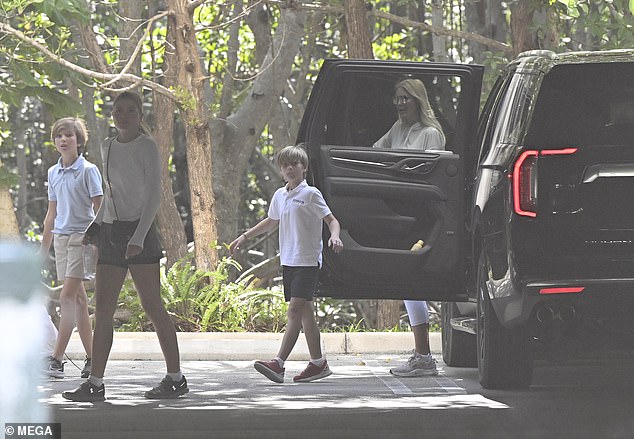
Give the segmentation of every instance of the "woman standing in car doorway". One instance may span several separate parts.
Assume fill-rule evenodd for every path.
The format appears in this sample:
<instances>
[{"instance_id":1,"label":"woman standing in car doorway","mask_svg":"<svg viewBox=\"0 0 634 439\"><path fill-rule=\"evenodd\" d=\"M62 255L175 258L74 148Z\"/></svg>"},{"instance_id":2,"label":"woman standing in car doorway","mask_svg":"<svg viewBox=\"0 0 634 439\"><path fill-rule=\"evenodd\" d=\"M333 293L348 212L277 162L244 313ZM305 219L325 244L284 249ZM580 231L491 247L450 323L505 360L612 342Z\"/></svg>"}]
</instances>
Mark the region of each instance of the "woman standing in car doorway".
<instances>
[{"instance_id":1,"label":"woman standing in car doorway","mask_svg":"<svg viewBox=\"0 0 634 439\"><path fill-rule=\"evenodd\" d=\"M381 137L372 147L377 148L433 150L445 150L445 137L441 127L430 105L426 89L422 81L417 79L406 79L396 83L393 102L397 109L398 119L386 134ZM430 353L429 334L429 313L426 301L410 300L404 300L415 341L415 349L412 356L403 365L390 369L391 374L402 377L410 377L437 374L436 362Z\"/></svg>"}]
</instances>

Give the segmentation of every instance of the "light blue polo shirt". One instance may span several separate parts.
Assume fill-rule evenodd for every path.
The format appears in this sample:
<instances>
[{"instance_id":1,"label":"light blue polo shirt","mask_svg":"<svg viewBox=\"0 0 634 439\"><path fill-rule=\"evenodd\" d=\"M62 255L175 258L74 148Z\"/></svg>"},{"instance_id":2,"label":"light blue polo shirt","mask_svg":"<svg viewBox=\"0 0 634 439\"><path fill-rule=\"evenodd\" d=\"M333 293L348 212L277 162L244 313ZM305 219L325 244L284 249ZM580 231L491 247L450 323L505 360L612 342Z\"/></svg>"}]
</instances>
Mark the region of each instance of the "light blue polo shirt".
<instances>
[{"instance_id":1,"label":"light blue polo shirt","mask_svg":"<svg viewBox=\"0 0 634 439\"><path fill-rule=\"evenodd\" d=\"M87 160L80 154L70 167L64 168L61 157L56 165L48 169L48 200L57 202L56 216L54 224L53 233L58 234L68 234L80 232L84 232L93 220L95 216L91 198L103 195L101 174L96 166Z\"/></svg>"}]
</instances>

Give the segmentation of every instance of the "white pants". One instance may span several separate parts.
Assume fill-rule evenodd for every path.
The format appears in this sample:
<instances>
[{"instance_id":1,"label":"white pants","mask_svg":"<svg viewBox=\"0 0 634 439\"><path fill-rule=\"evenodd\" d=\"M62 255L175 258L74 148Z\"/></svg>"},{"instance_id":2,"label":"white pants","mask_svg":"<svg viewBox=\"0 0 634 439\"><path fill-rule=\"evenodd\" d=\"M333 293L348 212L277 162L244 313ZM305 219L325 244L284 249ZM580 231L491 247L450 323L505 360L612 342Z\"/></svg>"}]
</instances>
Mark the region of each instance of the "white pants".
<instances>
[{"instance_id":1,"label":"white pants","mask_svg":"<svg viewBox=\"0 0 634 439\"><path fill-rule=\"evenodd\" d=\"M43 335L43 357L48 357L54 349L57 337L58 332L49 315L45 307L41 305L40 310L40 315L41 315L39 323L41 326L41 332Z\"/></svg>"},{"instance_id":2,"label":"white pants","mask_svg":"<svg viewBox=\"0 0 634 439\"><path fill-rule=\"evenodd\" d=\"M428 324L429 320L429 314L428 307L426 301L410 300L404 300L404 302L408 315L411 326L416 326L424 324Z\"/></svg>"}]
</instances>

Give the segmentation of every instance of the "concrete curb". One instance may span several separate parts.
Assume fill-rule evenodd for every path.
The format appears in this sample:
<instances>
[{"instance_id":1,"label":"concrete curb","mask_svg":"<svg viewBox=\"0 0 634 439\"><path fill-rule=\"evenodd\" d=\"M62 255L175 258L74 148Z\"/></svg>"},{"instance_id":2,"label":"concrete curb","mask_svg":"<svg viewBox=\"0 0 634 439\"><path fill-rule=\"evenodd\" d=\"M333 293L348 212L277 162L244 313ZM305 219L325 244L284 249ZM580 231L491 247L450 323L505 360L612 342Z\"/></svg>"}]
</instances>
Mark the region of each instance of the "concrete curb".
<instances>
[{"instance_id":1,"label":"concrete curb","mask_svg":"<svg viewBox=\"0 0 634 439\"><path fill-rule=\"evenodd\" d=\"M276 354L284 334L278 333L181 333L177 333L182 361L203 360L209 361L224 360L243 360L268 359ZM413 335L408 332L359 332L357 333L322 333L322 343L324 352L329 356L344 354L406 354L411 352L414 346ZM109 358L113 360L164 360L162 355L156 334L152 332L115 332L112 350ZM82 360L85 354L78 335L74 333L65 352L73 360ZM309 356L303 334L302 333L289 360L308 360ZM441 334L433 331L430 335L430 344L432 353L438 356L441 352Z\"/></svg>"}]
</instances>

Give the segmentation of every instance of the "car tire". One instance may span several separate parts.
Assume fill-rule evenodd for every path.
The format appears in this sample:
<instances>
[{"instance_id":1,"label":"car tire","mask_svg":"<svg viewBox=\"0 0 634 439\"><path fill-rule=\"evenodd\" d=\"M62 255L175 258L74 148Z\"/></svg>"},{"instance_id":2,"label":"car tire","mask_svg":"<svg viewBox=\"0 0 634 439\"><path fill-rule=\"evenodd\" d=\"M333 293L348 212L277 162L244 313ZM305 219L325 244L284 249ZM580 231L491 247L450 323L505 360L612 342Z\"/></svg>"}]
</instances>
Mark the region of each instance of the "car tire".
<instances>
[{"instance_id":1,"label":"car tire","mask_svg":"<svg viewBox=\"0 0 634 439\"><path fill-rule=\"evenodd\" d=\"M453 367L477 367L477 341L475 335L455 329L451 325L451 319L460 315L457 305L452 302L443 302L441 307L442 327L441 337L442 341L442 354L444 363L448 366Z\"/></svg>"},{"instance_id":2,"label":"car tire","mask_svg":"<svg viewBox=\"0 0 634 439\"><path fill-rule=\"evenodd\" d=\"M483 252L478 259L477 284L478 291L477 314L477 358L480 382L483 388L490 389L514 389L527 388L531 384L533 372L533 356L526 327L507 329L498 320L489 296L486 281L488 273Z\"/></svg>"}]
</instances>

